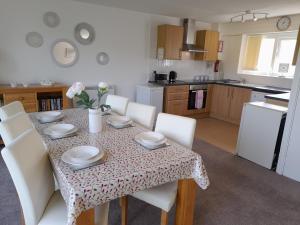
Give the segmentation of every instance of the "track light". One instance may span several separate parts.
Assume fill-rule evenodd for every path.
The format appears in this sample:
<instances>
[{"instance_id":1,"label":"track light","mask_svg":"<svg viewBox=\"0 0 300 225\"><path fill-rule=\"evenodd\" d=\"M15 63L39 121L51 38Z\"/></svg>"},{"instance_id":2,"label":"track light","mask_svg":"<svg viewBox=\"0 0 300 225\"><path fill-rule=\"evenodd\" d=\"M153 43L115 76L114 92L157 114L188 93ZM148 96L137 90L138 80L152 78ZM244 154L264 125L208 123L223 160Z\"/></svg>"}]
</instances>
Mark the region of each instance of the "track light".
<instances>
[{"instance_id":1,"label":"track light","mask_svg":"<svg viewBox=\"0 0 300 225\"><path fill-rule=\"evenodd\" d=\"M255 23L258 19L253 12L253 20Z\"/></svg>"},{"instance_id":2,"label":"track light","mask_svg":"<svg viewBox=\"0 0 300 225\"><path fill-rule=\"evenodd\" d=\"M241 22L243 23L247 21L248 20L252 20L254 22L258 21L258 19L267 19L268 17L268 13L262 12L252 12L251 10L247 10L238 15L233 17L231 17L230 21L231 23L236 22Z\"/></svg>"}]
</instances>

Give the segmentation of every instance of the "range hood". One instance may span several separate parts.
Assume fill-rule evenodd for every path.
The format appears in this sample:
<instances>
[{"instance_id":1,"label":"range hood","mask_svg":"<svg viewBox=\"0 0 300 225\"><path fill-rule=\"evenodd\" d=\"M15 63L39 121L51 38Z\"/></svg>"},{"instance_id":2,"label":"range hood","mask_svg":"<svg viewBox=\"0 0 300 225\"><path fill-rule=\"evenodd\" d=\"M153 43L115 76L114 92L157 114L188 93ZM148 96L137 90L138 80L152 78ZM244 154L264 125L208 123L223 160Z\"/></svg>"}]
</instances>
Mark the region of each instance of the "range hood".
<instances>
[{"instance_id":1,"label":"range hood","mask_svg":"<svg viewBox=\"0 0 300 225\"><path fill-rule=\"evenodd\" d=\"M200 48L194 44L195 42L195 20L186 18L184 19L183 20L184 33L183 36L183 42L182 51L186 51L190 52L201 53L208 52L205 50Z\"/></svg>"}]
</instances>

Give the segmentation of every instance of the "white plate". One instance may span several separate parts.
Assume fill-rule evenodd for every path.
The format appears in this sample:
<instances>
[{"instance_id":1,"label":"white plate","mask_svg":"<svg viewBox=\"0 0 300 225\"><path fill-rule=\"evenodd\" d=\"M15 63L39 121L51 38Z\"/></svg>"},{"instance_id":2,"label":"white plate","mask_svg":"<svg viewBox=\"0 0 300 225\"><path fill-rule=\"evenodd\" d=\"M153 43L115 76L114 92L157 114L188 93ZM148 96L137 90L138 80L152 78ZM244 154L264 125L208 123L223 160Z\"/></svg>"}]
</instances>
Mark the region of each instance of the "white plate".
<instances>
[{"instance_id":1,"label":"white plate","mask_svg":"<svg viewBox=\"0 0 300 225\"><path fill-rule=\"evenodd\" d=\"M76 132L77 130L77 129L74 125L70 124L53 124L43 130L44 134L51 136L62 136L69 135Z\"/></svg>"},{"instance_id":2,"label":"white plate","mask_svg":"<svg viewBox=\"0 0 300 225\"><path fill-rule=\"evenodd\" d=\"M107 119L112 123L117 124L127 124L132 121L131 120L128 116L112 116Z\"/></svg>"},{"instance_id":3,"label":"white plate","mask_svg":"<svg viewBox=\"0 0 300 225\"><path fill-rule=\"evenodd\" d=\"M132 121L129 117L125 116L112 116L107 119L107 123L111 125L116 128L123 128L128 126L131 125Z\"/></svg>"},{"instance_id":4,"label":"white plate","mask_svg":"<svg viewBox=\"0 0 300 225\"><path fill-rule=\"evenodd\" d=\"M64 115L60 112L56 111L50 111L48 112L42 112L37 114L36 117L40 122L44 123L48 123L56 121L62 118L63 116Z\"/></svg>"},{"instance_id":5,"label":"white plate","mask_svg":"<svg viewBox=\"0 0 300 225\"><path fill-rule=\"evenodd\" d=\"M143 132L137 135L139 139L140 139L145 143L151 145L158 145L163 143L167 140L166 139L164 135L158 132L154 132L151 131L147 132Z\"/></svg>"},{"instance_id":6,"label":"white plate","mask_svg":"<svg viewBox=\"0 0 300 225\"><path fill-rule=\"evenodd\" d=\"M79 146L69 150L64 153L63 154L61 158L64 162L73 166L80 167L85 167L96 162L100 160L104 157L105 153L102 149L99 149L95 147L91 146ZM76 156L81 156L79 155L84 155L85 159L77 157ZM99 152L96 154L94 153Z\"/></svg>"},{"instance_id":7,"label":"white plate","mask_svg":"<svg viewBox=\"0 0 300 225\"><path fill-rule=\"evenodd\" d=\"M136 135L134 139L136 142L149 149L155 149L165 146L167 142L167 140L168 139L164 138L160 141L156 142L152 142L152 143L148 141L144 141L146 140L142 137L144 137L144 133L139 133L141 134Z\"/></svg>"},{"instance_id":8,"label":"white plate","mask_svg":"<svg viewBox=\"0 0 300 225\"><path fill-rule=\"evenodd\" d=\"M79 163L84 163L91 160L92 159L100 154L100 152L98 148L91 146L77 146L79 147L72 148L72 149L68 151L68 155L71 159L73 161Z\"/></svg>"}]
</instances>

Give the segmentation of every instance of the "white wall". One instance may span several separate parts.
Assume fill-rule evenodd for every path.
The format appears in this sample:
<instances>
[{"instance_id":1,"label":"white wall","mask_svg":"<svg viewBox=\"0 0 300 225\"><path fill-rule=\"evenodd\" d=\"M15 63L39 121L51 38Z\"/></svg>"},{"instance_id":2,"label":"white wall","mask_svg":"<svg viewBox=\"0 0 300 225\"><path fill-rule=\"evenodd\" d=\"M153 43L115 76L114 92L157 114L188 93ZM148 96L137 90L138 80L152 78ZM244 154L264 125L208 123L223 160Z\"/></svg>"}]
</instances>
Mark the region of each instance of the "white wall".
<instances>
[{"instance_id":1,"label":"white wall","mask_svg":"<svg viewBox=\"0 0 300 225\"><path fill-rule=\"evenodd\" d=\"M118 94L134 99L134 88L136 84L146 82L153 69L168 72L173 69L177 70L181 79L190 78L194 75L207 73L211 71L206 69L206 63L202 62L186 61L171 62L171 66L163 68L157 65L155 58L156 40L156 25L165 23L180 24L179 18L159 16L83 3L70 0L28 0L24 1L14 0L2 0L0 4L0 28L1 32L0 47L0 83L8 83L13 81L31 83L35 83L45 79L49 79L59 82L70 84L75 81L80 80L89 85L93 85L100 81L106 81L116 86ZM79 50L79 61L74 66L67 68L60 68L53 61L50 54L52 44L57 39L65 38L75 42ZM74 40L73 29L80 21L89 23L96 29L96 40L90 46L82 46ZM25 35L31 31L36 31L42 34L44 38L44 45L39 48L29 47L25 42ZM58 12L62 23L56 28L49 28L44 25L42 19L43 14L48 11ZM109 54L111 61L106 67L98 65L95 58L99 51L104 51ZM199 28L209 28L210 24L198 23Z\"/></svg>"},{"instance_id":2,"label":"white wall","mask_svg":"<svg viewBox=\"0 0 300 225\"><path fill-rule=\"evenodd\" d=\"M260 20L256 22L236 23L228 23L219 25L219 30L221 33L221 37L224 41L223 63L224 73L224 78L239 79L246 79L247 82L265 85L271 85L288 88L291 88L292 83L292 79L282 78L278 78L263 76L257 76L241 74L238 74L238 65L241 47L242 39L243 34L268 33L266 32L278 32L276 28L276 23L278 18L271 18L267 20ZM292 15L292 23L288 31L293 31L298 30L300 18L300 15Z\"/></svg>"}]
</instances>

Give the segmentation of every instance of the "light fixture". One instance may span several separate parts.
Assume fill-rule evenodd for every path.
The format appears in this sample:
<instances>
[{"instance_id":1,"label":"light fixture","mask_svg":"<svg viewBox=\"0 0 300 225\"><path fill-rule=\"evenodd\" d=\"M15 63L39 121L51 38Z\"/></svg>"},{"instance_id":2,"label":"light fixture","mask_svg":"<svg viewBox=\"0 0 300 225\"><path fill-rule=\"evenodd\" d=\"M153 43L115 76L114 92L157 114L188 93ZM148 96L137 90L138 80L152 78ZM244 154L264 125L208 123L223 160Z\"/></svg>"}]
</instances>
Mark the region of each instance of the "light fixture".
<instances>
[{"instance_id":1,"label":"light fixture","mask_svg":"<svg viewBox=\"0 0 300 225\"><path fill-rule=\"evenodd\" d=\"M253 12L253 20L255 23L258 19Z\"/></svg>"},{"instance_id":2,"label":"light fixture","mask_svg":"<svg viewBox=\"0 0 300 225\"><path fill-rule=\"evenodd\" d=\"M250 10L247 10L236 16L232 17L231 18L230 22L241 22L243 23L247 21L253 21L255 22L259 20L257 19L267 19L268 15L268 13L262 12L254 12Z\"/></svg>"}]
</instances>

